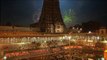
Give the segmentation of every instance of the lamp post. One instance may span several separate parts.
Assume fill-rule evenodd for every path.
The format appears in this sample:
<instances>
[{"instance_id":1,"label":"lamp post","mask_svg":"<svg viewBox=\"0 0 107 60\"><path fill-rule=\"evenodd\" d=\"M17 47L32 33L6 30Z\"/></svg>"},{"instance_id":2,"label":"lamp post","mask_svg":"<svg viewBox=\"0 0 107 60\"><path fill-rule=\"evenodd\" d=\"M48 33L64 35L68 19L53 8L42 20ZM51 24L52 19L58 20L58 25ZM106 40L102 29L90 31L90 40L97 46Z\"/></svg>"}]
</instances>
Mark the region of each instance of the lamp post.
<instances>
[{"instance_id":1,"label":"lamp post","mask_svg":"<svg viewBox=\"0 0 107 60\"><path fill-rule=\"evenodd\" d=\"M69 55L71 55L70 43L71 36L68 36L69 44ZM71 57L68 58L71 60Z\"/></svg>"},{"instance_id":2,"label":"lamp post","mask_svg":"<svg viewBox=\"0 0 107 60\"><path fill-rule=\"evenodd\" d=\"M71 36L68 36L69 41L69 45L70 47L70 42Z\"/></svg>"}]
</instances>

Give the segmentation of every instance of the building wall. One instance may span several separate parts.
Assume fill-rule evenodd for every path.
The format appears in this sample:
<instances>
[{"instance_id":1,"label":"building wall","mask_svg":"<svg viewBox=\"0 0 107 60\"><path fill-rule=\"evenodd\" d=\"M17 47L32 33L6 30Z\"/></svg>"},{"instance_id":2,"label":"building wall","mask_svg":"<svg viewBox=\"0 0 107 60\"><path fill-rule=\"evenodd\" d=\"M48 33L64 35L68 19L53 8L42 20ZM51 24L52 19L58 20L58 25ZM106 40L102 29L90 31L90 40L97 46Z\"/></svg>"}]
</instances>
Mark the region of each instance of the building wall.
<instances>
[{"instance_id":1,"label":"building wall","mask_svg":"<svg viewBox=\"0 0 107 60\"><path fill-rule=\"evenodd\" d=\"M107 34L107 29L106 28L104 29L99 29L99 34Z\"/></svg>"},{"instance_id":2,"label":"building wall","mask_svg":"<svg viewBox=\"0 0 107 60\"><path fill-rule=\"evenodd\" d=\"M9 30L13 30L12 26L0 26L0 31L4 30L3 31Z\"/></svg>"},{"instance_id":3,"label":"building wall","mask_svg":"<svg viewBox=\"0 0 107 60\"><path fill-rule=\"evenodd\" d=\"M39 22L40 26L40 28L41 32L48 33L64 33L64 31L63 31L65 26L62 18L59 4L59 0L44 0L43 4L42 11ZM59 28L57 28L57 26L58 24L62 26Z\"/></svg>"},{"instance_id":4,"label":"building wall","mask_svg":"<svg viewBox=\"0 0 107 60\"><path fill-rule=\"evenodd\" d=\"M60 33L64 32L64 28L63 25L59 24L56 24L55 28L56 26L55 31L56 33Z\"/></svg>"},{"instance_id":5,"label":"building wall","mask_svg":"<svg viewBox=\"0 0 107 60\"><path fill-rule=\"evenodd\" d=\"M36 28L24 27L19 27L7 26L0 26L0 31L38 31L39 29L40 28Z\"/></svg>"}]
</instances>

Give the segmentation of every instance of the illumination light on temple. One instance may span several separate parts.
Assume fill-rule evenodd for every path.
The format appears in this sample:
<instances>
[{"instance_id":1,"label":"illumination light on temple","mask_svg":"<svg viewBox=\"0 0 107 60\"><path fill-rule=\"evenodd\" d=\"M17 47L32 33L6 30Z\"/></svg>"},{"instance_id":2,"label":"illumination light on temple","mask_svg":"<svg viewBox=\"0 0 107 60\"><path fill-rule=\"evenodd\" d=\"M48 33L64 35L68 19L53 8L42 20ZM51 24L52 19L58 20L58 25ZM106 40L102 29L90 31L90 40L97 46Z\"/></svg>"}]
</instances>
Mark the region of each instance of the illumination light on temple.
<instances>
[{"instance_id":1,"label":"illumination light on temple","mask_svg":"<svg viewBox=\"0 0 107 60\"><path fill-rule=\"evenodd\" d=\"M75 18L75 14L74 10L70 9L68 10L66 10L63 15L64 22L67 27L69 27L74 23L76 16Z\"/></svg>"}]
</instances>

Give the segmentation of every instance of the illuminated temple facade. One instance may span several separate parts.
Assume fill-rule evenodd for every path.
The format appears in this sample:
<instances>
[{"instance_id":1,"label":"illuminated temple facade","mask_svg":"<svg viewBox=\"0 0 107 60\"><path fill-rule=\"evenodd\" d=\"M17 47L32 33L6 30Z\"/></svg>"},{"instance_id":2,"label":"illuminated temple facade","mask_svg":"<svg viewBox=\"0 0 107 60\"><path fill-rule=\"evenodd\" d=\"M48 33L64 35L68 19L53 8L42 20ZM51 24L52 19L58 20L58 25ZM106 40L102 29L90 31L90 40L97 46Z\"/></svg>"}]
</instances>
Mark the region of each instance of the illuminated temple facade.
<instances>
[{"instance_id":1,"label":"illuminated temple facade","mask_svg":"<svg viewBox=\"0 0 107 60\"><path fill-rule=\"evenodd\" d=\"M59 0L44 0L43 5L42 11L39 22L40 26L40 30L41 32L50 33L64 33L65 26L61 15L59 4Z\"/></svg>"}]
</instances>

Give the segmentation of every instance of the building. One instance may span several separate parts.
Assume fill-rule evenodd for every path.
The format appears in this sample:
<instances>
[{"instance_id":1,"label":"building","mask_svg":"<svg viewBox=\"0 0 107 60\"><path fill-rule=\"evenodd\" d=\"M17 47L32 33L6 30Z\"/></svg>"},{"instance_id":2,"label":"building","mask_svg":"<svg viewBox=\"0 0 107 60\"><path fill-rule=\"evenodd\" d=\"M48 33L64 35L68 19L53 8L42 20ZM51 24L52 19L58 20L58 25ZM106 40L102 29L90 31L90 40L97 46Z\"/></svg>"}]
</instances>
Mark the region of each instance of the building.
<instances>
[{"instance_id":1,"label":"building","mask_svg":"<svg viewBox=\"0 0 107 60\"><path fill-rule=\"evenodd\" d=\"M107 28L105 27L101 27L98 31L99 34L107 34Z\"/></svg>"},{"instance_id":2,"label":"building","mask_svg":"<svg viewBox=\"0 0 107 60\"><path fill-rule=\"evenodd\" d=\"M78 25L72 26L68 29L68 33L71 33L69 34L74 33L81 33L82 32L82 28L81 25L77 24Z\"/></svg>"},{"instance_id":3,"label":"building","mask_svg":"<svg viewBox=\"0 0 107 60\"><path fill-rule=\"evenodd\" d=\"M59 4L59 0L44 0L43 4L42 11L39 22L40 26L39 24L40 30L41 32L48 33L64 33L65 26L61 15Z\"/></svg>"},{"instance_id":4,"label":"building","mask_svg":"<svg viewBox=\"0 0 107 60\"><path fill-rule=\"evenodd\" d=\"M0 26L0 32L7 31L11 32L16 31L29 32L38 32L40 30L38 28L30 27L23 27L11 26Z\"/></svg>"},{"instance_id":5,"label":"building","mask_svg":"<svg viewBox=\"0 0 107 60\"><path fill-rule=\"evenodd\" d=\"M98 30L100 26L100 23L95 21L87 21L89 22L82 23L82 27L83 31L81 32L88 33L89 31L93 32L97 32L95 31Z\"/></svg>"},{"instance_id":6,"label":"building","mask_svg":"<svg viewBox=\"0 0 107 60\"><path fill-rule=\"evenodd\" d=\"M30 28L31 30L36 32L40 32L40 29L38 21L37 23L30 24Z\"/></svg>"}]
</instances>

